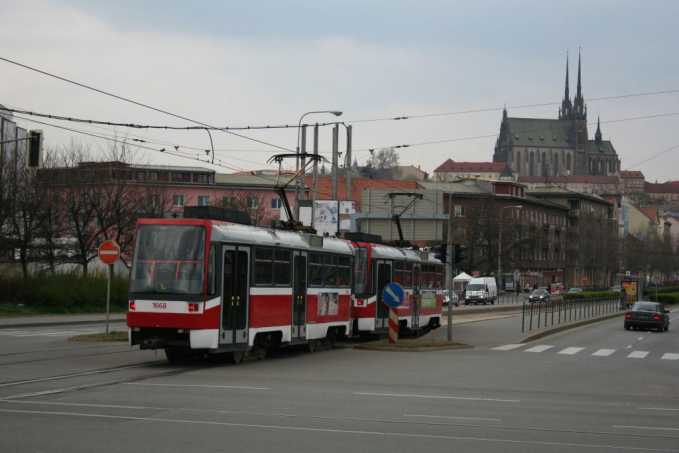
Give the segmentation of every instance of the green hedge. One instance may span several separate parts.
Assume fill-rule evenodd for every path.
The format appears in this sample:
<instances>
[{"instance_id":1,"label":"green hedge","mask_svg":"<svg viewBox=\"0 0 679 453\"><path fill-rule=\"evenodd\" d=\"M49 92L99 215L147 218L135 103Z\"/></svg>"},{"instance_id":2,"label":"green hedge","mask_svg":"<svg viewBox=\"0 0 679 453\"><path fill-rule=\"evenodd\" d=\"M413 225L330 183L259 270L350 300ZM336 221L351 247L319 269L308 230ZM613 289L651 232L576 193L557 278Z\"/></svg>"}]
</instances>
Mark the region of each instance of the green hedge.
<instances>
[{"instance_id":1,"label":"green hedge","mask_svg":"<svg viewBox=\"0 0 679 453\"><path fill-rule=\"evenodd\" d=\"M0 277L0 304L5 305L6 312L9 305L15 307L20 303L23 307L19 312L29 310L40 312L65 313L88 312L105 312L106 290L106 277L102 275L89 276L84 278L74 274L58 274L45 276L31 277L25 280L21 278ZM113 277L111 288L111 303L112 309L122 310L126 308L127 302L128 283L127 278Z\"/></svg>"},{"instance_id":2,"label":"green hedge","mask_svg":"<svg viewBox=\"0 0 679 453\"><path fill-rule=\"evenodd\" d=\"M620 297L620 293L613 291L583 291L583 292L571 294L565 293L563 296L565 300L595 299L615 299Z\"/></svg>"},{"instance_id":3,"label":"green hedge","mask_svg":"<svg viewBox=\"0 0 679 453\"><path fill-rule=\"evenodd\" d=\"M666 304L672 304L679 303L679 292L663 293L659 292L657 298L654 293L647 293L647 299L653 301L660 302Z\"/></svg>"},{"instance_id":4,"label":"green hedge","mask_svg":"<svg viewBox=\"0 0 679 453\"><path fill-rule=\"evenodd\" d=\"M657 288L657 292L658 294L665 293L678 293L679 291L679 286L666 286L664 287L659 287ZM656 293L656 288L652 286L648 287L644 287L644 295L647 296L654 296Z\"/></svg>"}]
</instances>

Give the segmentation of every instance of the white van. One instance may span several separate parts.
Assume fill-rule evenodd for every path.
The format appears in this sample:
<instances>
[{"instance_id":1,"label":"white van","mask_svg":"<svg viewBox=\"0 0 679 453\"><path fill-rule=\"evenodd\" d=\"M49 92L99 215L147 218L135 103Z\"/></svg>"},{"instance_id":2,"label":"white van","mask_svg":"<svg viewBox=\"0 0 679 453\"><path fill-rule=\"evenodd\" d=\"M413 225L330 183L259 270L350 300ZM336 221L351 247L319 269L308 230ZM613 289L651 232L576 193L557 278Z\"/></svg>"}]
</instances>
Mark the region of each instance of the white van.
<instances>
[{"instance_id":1,"label":"white van","mask_svg":"<svg viewBox=\"0 0 679 453\"><path fill-rule=\"evenodd\" d=\"M484 305L488 303L494 304L497 298L497 289L496 282L494 277L478 277L470 280L466 287L464 298L465 300L465 305L483 303Z\"/></svg>"}]
</instances>

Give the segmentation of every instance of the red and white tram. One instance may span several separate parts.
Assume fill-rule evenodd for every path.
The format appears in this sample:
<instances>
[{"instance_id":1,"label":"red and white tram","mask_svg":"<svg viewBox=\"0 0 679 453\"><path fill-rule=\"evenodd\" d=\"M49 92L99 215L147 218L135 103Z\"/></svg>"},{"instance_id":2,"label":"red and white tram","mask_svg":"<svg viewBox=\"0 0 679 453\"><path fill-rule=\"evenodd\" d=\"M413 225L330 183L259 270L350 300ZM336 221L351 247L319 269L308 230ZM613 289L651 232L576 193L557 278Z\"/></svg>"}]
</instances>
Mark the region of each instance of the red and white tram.
<instances>
[{"instance_id":1,"label":"red and white tram","mask_svg":"<svg viewBox=\"0 0 679 453\"><path fill-rule=\"evenodd\" d=\"M399 317L400 328L415 331L425 328L434 328L439 327L444 296L443 285L443 265L428 252L422 252L366 242L354 242L356 264L355 269L355 296L352 311L355 333L375 333L386 332L388 325L389 308L382 302L382 291L389 282L397 282L403 287L406 297L403 304L396 311Z\"/></svg>"},{"instance_id":2,"label":"red and white tram","mask_svg":"<svg viewBox=\"0 0 679 453\"><path fill-rule=\"evenodd\" d=\"M164 349L170 361L180 359L193 351L233 353L234 361L239 362L247 351L265 352L268 348L286 344L307 344L312 350L318 342L361 332L377 332L386 327L387 309L381 301L381 290L390 280L403 284L408 296L405 306L398 311L404 327L416 328L425 324L434 327L440 323L442 292L438 277L441 265L415 251L368 243L358 243L300 232L261 228L228 222L204 219L142 219L138 223L130 285L128 323L131 345L139 345L143 349ZM420 300L428 302L414 303L413 288L421 281Z\"/></svg>"}]
</instances>

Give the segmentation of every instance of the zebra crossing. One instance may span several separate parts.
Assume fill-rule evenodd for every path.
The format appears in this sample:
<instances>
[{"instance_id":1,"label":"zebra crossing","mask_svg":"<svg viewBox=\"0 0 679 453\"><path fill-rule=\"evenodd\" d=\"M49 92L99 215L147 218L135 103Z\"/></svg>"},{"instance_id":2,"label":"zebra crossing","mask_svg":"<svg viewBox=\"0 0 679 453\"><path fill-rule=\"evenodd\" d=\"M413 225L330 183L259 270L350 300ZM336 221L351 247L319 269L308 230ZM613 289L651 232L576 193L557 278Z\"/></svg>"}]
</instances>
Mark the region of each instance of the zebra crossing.
<instances>
[{"instance_id":1,"label":"zebra crossing","mask_svg":"<svg viewBox=\"0 0 679 453\"><path fill-rule=\"evenodd\" d=\"M669 352L659 353L643 350L616 349L604 348L596 349L577 346L559 347L554 345L544 344L531 346L520 343L518 344L507 344L489 348L492 350L506 352L511 351L531 353L553 352L559 355L573 356L578 355L604 358L609 357L623 357L629 359L636 359L657 358L668 361L679 361L679 353Z\"/></svg>"}]
</instances>

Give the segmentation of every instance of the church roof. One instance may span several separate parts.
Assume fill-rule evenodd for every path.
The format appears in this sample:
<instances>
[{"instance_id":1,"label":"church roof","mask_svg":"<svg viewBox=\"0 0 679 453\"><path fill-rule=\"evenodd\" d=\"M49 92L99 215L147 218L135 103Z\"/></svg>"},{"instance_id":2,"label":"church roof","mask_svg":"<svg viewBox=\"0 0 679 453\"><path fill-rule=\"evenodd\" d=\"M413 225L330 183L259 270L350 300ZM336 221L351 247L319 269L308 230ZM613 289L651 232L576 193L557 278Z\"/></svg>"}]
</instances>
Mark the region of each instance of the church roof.
<instances>
[{"instance_id":1,"label":"church roof","mask_svg":"<svg viewBox=\"0 0 679 453\"><path fill-rule=\"evenodd\" d=\"M570 130L572 126L572 121L567 120L532 118L523 118L507 117L508 130L511 135L513 146L528 146L571 148L574 146L568 140Z\"/></svg>"},{"instance_id":2,"label":"church roof","mask_svg":"<svg viewBox=\"0 0 679 453\"><path fill-rule=\"evenodd\" d=\"M586 151L593 154L599 153L604 154L611 155L615 155L617 154L611 142L607 140L603 140L599 142L592 140L588 140L586 147Z\"/></svg>"},{"instance_id":3,"label":"church roof","mask_svg":"<svg viewBox=\"0 0 679 453\"><path fill-rule=\"evenodd\" d=\"M620 173L620 177L623 178L642 178L643 180L644 176L643 173L640 171L621 170Z\"/></svg>"},{"instance_id":4,"label":"church roof","mask_svg":"<svg viewBox=\"0 0 679 453\"><path fill-rule=\"evenodd\" d=\"M491 173L498 173L502 172L506 169L507 165L505 162L456 162L451 159L448 159L433 171L436 173L441 172L477 172L482 173L486 172Z\"/></svg>"}]
</instances>

